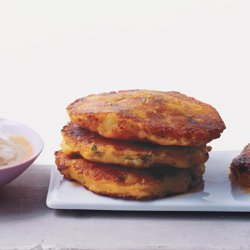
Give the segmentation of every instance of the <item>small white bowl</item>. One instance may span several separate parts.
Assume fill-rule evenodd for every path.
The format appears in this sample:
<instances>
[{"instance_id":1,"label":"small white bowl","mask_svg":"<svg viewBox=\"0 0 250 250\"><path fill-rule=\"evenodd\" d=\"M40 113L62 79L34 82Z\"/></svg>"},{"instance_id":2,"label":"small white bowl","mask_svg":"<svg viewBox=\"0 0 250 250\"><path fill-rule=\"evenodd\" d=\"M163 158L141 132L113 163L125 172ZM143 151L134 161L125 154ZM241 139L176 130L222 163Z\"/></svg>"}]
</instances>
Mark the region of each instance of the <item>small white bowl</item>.
<instances>
[{"instance_id":1,"label":"small white bowl","mask_svg":"<svg viewBox=\"0 0 250 250\"><path fill-rule=\"evenodd\" d=\"M39 155L42 152L44 144L42 139L41 138L34 130L27 126L19 122L9 120L1 118L0 119L0 134L4 134L16 136L21 136L28 140L31 143L33 151L31 156L26 160L23 162L19 162L16 164L12 165L0 166L0 186L2 186L8 183L14 179L27 169L34 161Z\"/></svg>"}]
</instances>

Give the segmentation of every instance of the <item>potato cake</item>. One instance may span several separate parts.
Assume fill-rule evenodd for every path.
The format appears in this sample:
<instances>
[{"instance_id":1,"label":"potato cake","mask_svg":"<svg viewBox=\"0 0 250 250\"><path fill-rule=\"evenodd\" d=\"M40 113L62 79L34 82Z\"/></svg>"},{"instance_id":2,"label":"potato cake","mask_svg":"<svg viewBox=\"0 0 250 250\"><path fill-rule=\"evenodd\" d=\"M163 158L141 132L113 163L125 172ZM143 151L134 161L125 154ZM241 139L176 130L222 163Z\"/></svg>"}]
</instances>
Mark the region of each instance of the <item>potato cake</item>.
<instances>
[{"instance_id":1,"label":"potato cake","mask_svg":"<svg viewBox=\"0 0 250 250\"><path fill-rule=\"evenodd\" d=\"M146 143L116 140L103 137L86 129L81 128L76 124L71 122L62 129L63 142L62 140L61 147L65 154L77 153L87 160L96 162L114 164L135 168L143 168L154 167L160 164L164 164L164 167L168 167L169 165L180 168L187 168L192 165L201 164L206 162L208 158L208 150L206 146L190 147L181 146L183 147L171 146L160 146Z\"/></svg>"},{"instance_id":2,"label":"potato cake","mask_svg":"<svg viewBox=\"0 0 250 250\"><path fill-rule=\"evenodd\" d=\"M225 128L225 125L217 111L211 106L195 99L182 94L178 92L167 92L144 90L129 90L92 95L78 99L67 107L68 113L72 121L82 127L97 133L105 137L122 140L148 141L162 145L191 146L205 145L212 140L218 138Z\"/></svg>"},{"instance_id":3,"label":"potato cake","mask_svg":"<svg viewBox=\"0 0 250 250\"><path fill-rule=\"evenodd\" d=\"M88 189L98 194L115 197L140 200L158 198L181 193L187 192L189 188L201 182L202 178L202 174L204 171L204 166L199 166L188 169L166 168L151 168L142 170L116 166L87 161L78 155L67 155L60 151L55 152L56 163L60 172L64 175L65 178L73 180L79 183Z\"/></svg>"},{"instance_id":4,"label":"potato cake","mask_svg":"<svg viewBox=\"0 0 250 250\"><path fill-rule=\"evenodd\" d=\"M238 180L240 184L250 187L250 144L248 144L243 150L240 155L233 159L231 166L231 170L232 172Z\"/></svg>"}]
</instances>

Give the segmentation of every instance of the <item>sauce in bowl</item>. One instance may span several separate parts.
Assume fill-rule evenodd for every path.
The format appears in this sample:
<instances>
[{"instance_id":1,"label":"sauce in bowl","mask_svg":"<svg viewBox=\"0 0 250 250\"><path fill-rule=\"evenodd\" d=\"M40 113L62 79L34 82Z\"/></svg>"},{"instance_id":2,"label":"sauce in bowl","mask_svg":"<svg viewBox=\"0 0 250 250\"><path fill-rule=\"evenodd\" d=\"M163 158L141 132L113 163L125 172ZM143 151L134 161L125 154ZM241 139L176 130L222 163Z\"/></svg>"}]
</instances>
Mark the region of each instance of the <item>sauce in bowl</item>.
<instances>
[{"instance_id":1,"label":"sauce in bowl","mask_svg":"<svg viewBox=\"0 0 250 250\"><path fill-rule=\"evenodd\" d=\"M13 136L1 135L0 133L0 167L3 166L14 165L18 163L21 163L30 158L33 152L31 143L24 137L22 136Z\"/></svg>"}]
</instances>

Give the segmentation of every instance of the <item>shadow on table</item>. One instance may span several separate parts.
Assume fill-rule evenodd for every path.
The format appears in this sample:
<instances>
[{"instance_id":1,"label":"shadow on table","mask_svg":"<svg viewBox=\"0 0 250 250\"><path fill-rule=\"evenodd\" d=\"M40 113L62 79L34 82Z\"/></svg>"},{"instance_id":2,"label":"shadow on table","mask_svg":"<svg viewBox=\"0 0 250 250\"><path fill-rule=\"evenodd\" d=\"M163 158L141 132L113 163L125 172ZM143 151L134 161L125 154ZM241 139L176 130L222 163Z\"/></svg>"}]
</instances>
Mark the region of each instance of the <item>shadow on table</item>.
<instances>
[{"instance_id":1,"label":"shadow on table","mask_svg":"<svg viewBox=\"0 0 250 250\"><path fill-rule=\"evenodd\" d=\"M28 217L32 217L43 216L52 211L46 207L46 198L48 189L50 174L50 165L34 165L26 171L12 182L3 187L0 187L0 219L8 220L13 221L26 219Z\"/></svg>"},{"instance_id":2,"label":"shadow on table","mask_svg":"<svg viewBox=\"0 0 250 250\"><path fill-rule=\"evenodd\" d=\"M250 214L243 212L239 213L235 212L236 213L230 212L157 212L151 212L125 211L127 212L121 211L104 211L80 210L82 211L74 210L56 210L55 212L58 217L66 217L79 219L80 218L87 218L94 217L92 218L113 219L119 219L121 220L129 218L141 219L154 220L174 220L178 219L185 220L226 220L228 219L236 221L243 221L250 222Z\"/></svg>"}]
</instances>

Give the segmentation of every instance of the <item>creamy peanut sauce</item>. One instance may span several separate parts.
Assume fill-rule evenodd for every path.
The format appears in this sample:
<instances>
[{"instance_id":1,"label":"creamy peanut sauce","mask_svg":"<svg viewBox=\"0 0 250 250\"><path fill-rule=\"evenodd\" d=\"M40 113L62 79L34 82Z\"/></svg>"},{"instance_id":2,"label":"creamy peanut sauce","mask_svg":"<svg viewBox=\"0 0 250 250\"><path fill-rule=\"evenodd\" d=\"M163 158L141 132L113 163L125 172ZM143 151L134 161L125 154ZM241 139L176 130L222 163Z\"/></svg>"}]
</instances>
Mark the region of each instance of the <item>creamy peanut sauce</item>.
<instances>
[{"instance_id":1,"label":"creamy peanut sauce","mask_svg":"<svg viewBox=\"0 0 250 250\"><path fill-rule=\"evenodd\" d=\"M1 135L0 133L0 167L2 166L11 165L23 162L29 158L32 154L32 146L30 142L25 138L22 136L11 136Z\"/></svg>"}]
</instances>

